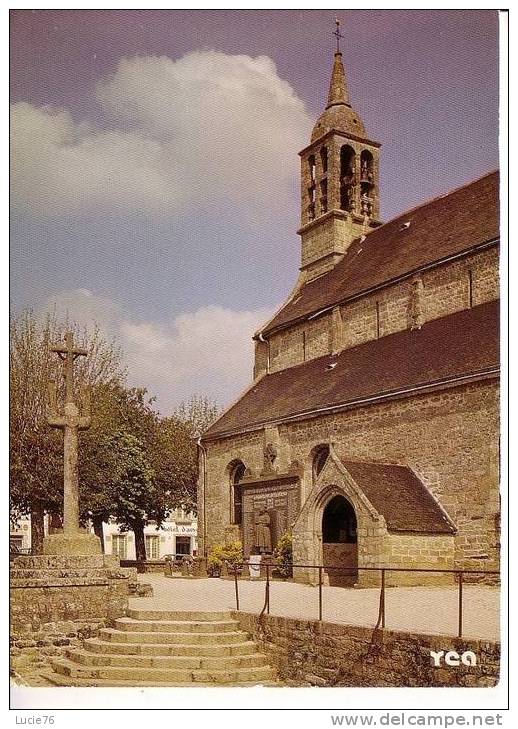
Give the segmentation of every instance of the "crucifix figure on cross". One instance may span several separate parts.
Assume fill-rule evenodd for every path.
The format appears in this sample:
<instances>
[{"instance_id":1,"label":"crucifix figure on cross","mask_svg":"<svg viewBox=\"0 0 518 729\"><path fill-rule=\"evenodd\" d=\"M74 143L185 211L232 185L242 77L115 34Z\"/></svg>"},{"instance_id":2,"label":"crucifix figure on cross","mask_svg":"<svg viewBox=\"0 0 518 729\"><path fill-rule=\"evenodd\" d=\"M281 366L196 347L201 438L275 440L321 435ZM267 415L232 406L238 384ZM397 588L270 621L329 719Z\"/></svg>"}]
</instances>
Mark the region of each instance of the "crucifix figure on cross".
<instances>
[{"instance_id":1,"label":"crucifix figure on cross","mask_svg":"<svg viewBox=\"0 0 518 729\"><path fill-rule=\"evenodd\" d=\"M81 412L75 401L74 396L74 362L80 356L87 356L87 350L74 347L74 337L72 332L66 332L65 337L65 344L57 344L51 347L51 351L57 353L63 363L65 386L65 402L62 415L59 411L57 403L57 390L55 381L49 381L49 407L47 415L47 420L50 426L64 430L64 493L63 530L65 535L75 535L79 533L78 443L78 431L87 429L91 426L90 407L90 401L88 391L83 395Z\"/></svg>"}]
</instances>

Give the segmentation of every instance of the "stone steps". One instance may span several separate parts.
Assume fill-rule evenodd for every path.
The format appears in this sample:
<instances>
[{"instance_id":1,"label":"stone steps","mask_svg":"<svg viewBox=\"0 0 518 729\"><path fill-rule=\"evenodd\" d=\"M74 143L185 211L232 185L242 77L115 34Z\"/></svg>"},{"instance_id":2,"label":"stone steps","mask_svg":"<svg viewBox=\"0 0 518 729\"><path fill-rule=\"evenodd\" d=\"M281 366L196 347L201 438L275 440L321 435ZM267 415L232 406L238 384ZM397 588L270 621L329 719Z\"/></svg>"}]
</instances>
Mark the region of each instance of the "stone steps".
<instances>
[{"instance_id":1,"label":"stone steps","mask_svg":"<svg viewBox=\"0 0 518 729\"><path fill-rule=\"evenodd\" d=\"M46 685L65 687L104 687L109 688L126 687L137 688L141 687L166 688L170 688L174 684L153 680L136 680L129 683L127 680L82 678L61 675L52 671L43 671L40 676L46 681ZM266 680L259 683L256 681L233 683L231 687L278 687L282 685L277 680L267 681ZM197 688L210 687L214 688L214 682L206 683L201 682L194 684L190 682L176 682L173 687Z\"/></svg>"},{"instance_id":2,"label":"stone steps","mask_svg":"<svg viewBox=\"0 0 518 729\"><path fill-rule=\"evenodd\" d=\"M136 609L129 609L126 616L135 620L144 621L189 621L212 622L227 622L233 620L231 611L215 612L191 611L155 611Z\"/></svg>"},{"instance_id":3,"label":"stone steps","mask_svg":"<svg viewBox=\"0 0 518 729\"><path fill-rule=\"evenodd\" d=\"M235 632L239 627L238 621L234 620L221 621L169 620L137 620L129 618L120 618L115 621L115 629L126 632L148 632L188 633L192 632L199 633L216 633Z\"/></svg>"},{"instance_id":4,"label":"stone steps","mask_svg":"<svg viewBox=\"0 0 518 729\"><path fill-rule=\"evenodd\" d=\"M197 669L151 668L107 666L83 666L75 660L67 658L57 658L52 661L53 671L67 677L87 679L118 680L127 681L127 685L133 686L135 681L146 680L153 682L169 683L169 685L176 685L180 683L187 683L196 684L201 683L221 685L233 685L240 682L253 682L272 681L275 677L273 669L268 666L247 668Z\"/></svg>"},{"instance_id":5,"label":"stone steps","mask_svg":"<svg viewBox=\"0 0 518 729\"><path fill-rule=\"evenodd\" d=\"M228 631L220 633L173 632L169 631L164 632L156 630L152 631L134 631L118 630L111 628L103 628L100 632L100 636L102 640L113 642L134 643L174 643L183 644L194 643L198 644L203 643L207 644L228 643L240 643L243 639L243 634L238 631L232 632Z\"/></svg>"},{"instance_id":6,"label":"stone steps","mask_svg":"<svg viewBox=\"0 0 518 729\"><path fill-rule=\"evenodd\" d=\"M190 643L183 644L175 643L151 643L147 644L139 643L105 642L97 638L89 638L84 641L84 648L93 653L99 653L136 656L140 655L155 656L179 656L208 657L248 655L256 649L255 642L246 640L239 643L220 643L214 644L205 642L196 644Z\"/></svg>"},{"instance_id":7,"label":"stone steps","mask_svg":"<svg viewBox=\"0 0 518 729\"><path fill-rule=\"evenodd\" d=\"M196 670L200 669L215 670L224 670L238 668L261 668L266 666L266 655L257 652L235 656L226 656L208 657L204 656L152 655L132 655L95 653L88 650L70 649L64 654L70 659L85 666L145 668L168 669L181 669Z\"/></svg>"},{"instance_id":8,"label":"stone steps","mask_svg":"<svg viewBox=\"0 0 518 729\"><path fill-rule=\"evenodd\" d=\"M44 678L59 686L236 686L277 685L276 672L267 664L267 658L249 638L229 612L216 613L131 610L128 617L115 619L114 627L101 629L98 637L84 640L82 648L67 648L64 655L52 659L53 672L45 672Z\"/></svg>"}]
</instances>

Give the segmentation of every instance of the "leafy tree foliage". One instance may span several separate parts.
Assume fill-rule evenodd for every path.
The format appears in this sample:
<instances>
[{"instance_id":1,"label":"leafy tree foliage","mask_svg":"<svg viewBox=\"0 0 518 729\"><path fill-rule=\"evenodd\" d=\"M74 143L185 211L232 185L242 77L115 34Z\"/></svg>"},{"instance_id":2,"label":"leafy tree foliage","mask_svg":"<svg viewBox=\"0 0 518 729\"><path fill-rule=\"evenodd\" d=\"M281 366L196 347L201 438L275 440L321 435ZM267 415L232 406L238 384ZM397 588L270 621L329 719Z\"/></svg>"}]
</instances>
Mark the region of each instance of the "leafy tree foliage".
<instances>
[{"instance_id":1,"label":"leafy tree foliage","mask_svg":"<svg viewBox=\"0 0 518 729\"><path fill-rule=\"evenodd\" d=\"M57 382L59 402L63 402L62 364L49 346L63 339L65 331L74 331L76 343L88 351L88 356L77 359L74 368L75 381L78 391L86 387L91 390L92 412L92 427L80 434L79 465L80 509L83 522L91 519L102 544L102 523L115 516L123 528L135 530L138 557L145 560L144 527L148 520L156 521L158 526L170 510L180 507L195 511L198 467L196 440L219 413L216 405L204 397L195 396L188 403L182 403L170 417L160 417L144 388L127 388L120 349L105 340L97 327L87 331L68 321L60 322L51 314L41 320L28 310L11 321L10 366L10 505L12 520L31 514L34 553L42 550L44 513L58 514L62 512L63 490L63 441L61 432L49 427L46 419L49 379Z\"/></svg>"},{"instance_id":2,"label":"leafy tree foliage","mask_svg":"<svg viewBox=\"0 0 518 729\"><path fill-rule=\"evenodd\" d=\"M88 387L113 386L123 381L124 377L119 350L112 344L106 342L97 327L90 331L82 330L68 322L58 322L53 313L40 320L29 310L12 319L10 325L10 498L11 514L14 518L31 513L33 551L40 552L42 544L44 511L57 512L62 510L63 469L62 434L49 427L46 419L47 403L47 385L50 379L56 381L60 398L63 394L61 361L50 350L50 346L63 338L65 331L74 330L76 342L88 351L88 356L78 359L75 369L75 379L79 388Z\"/></svg>"},{"instance_id":3,"label":"leafy tree foliage","mask_svg":"<svg viewBox=\"0 0 518 729\"><path fill-rule=\"evenodd\" d=\"M155 478L165 502L172 508L180 507L196 513L197 503L198 454L197 449L197 439L217 417L218 409L216 405L205 397L194 396L188 403L182 403L170 417L164 418L159 421L151 457L155 471Z\"/></svg>"},{"instance_id":4,"label":"leafy tree foliage","mask_svg":"<svg viewBox=\"0 0 518 729\"><path fill-rule=\"evenodd\" d=\"M103 472L103 491L112 504L122 531L131 530L135 533L136 560L146 560L144 528L150 518L156 520L158 527L167 514L156 505L161 501L157 496L157 488L154 481L154 472L149 463L143 442L130 433L124 432L116 432L102 442L97 454L98 467Z\"/></svg>"}]
</instances>

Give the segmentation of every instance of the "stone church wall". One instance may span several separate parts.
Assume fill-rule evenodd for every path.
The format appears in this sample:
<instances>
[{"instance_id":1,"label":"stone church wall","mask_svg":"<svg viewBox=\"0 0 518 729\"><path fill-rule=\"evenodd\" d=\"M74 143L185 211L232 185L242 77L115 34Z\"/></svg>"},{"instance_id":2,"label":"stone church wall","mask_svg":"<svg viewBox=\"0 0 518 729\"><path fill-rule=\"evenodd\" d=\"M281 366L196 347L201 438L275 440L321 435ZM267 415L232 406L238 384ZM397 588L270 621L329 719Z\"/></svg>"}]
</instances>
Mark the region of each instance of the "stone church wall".
<instances>
[{"instance_id":1,"label":"stone church wall","mask_svg":"<svg viewBox=\"0 0 518 729\"><path fill-rule=\"evenodd\" d=\"M278 430L279 457L275 464L280 473L288 471L291 462L297 461L305 467L301 483L301 502L304 503L312 486L312 451L317 445L332 442L338 455L344 459L402 464L410 466L428 487L457 526L459 532L455 537L455 567L469 569L498 569L499 453L498 439L499 423L498 387L496 381L485 381L428 394L416 396L283 425ZM211 519L207 524L207 548L222 540L230 519L230 492L228 466L233 459L241 459L254 475L260 474L263 464L264 431L260 431L206 443L208 453L205 507ZM394 537L391 558L404 562L405 555Z\"/></svg>"},{"instance_id":2,"label":"stone church wall","mask_svg":"<svg viewBox=\"0 0 518 729\"><path fill-rule=\"evenodd\" d=\"M318 318L298 324L271 336L270 341L270 371L275 372L327 354L331 354L332 342L341 341L340 349L347 349L390 334L407 329L416 324L411 316L415 306L412 280L406 280L341 306L341 332L333 333L333 318L330 312ZM498 251L496 247L422 273L419 307L420 324L499 298L498 268L499 264Z\"/></svg>"}]
</instances>

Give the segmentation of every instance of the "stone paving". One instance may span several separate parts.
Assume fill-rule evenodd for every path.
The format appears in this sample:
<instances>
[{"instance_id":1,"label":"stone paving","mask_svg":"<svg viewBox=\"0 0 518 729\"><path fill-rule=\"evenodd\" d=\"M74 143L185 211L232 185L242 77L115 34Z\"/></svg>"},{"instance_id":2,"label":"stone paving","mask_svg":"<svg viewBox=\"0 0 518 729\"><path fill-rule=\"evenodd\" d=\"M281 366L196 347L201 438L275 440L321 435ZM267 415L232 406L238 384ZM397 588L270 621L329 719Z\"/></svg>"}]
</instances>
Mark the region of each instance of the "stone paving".
<instances>
[{"instance_id":1,"label":"stone paving","mask_svg":"<svg viewBox=\"0 0 518 729\"><path fill-rule=\"evenodd\" d=\"M386 628L408 632L453 636L457 635L458 607L458 590L454 587L395 587L386 589ZM141 610L191 610L220 611L236 609L234 580L225 579L168 578L159 574L143 574L138 577L143 582L152 584L154 593L152 598L130 598L130 607ZM323 591L323 619L329 622L371 627L377 622L380 589L352 589L324 586ZM499 640L499 588L479 585L464 585L463 632L464 637L495 641ZM290 582L273 581L270 588L270 614L305 619L318 619L318 588ZM239 580L240 611L259 613L264 605L265 581Z\"/></svg>"}]
</instances>

